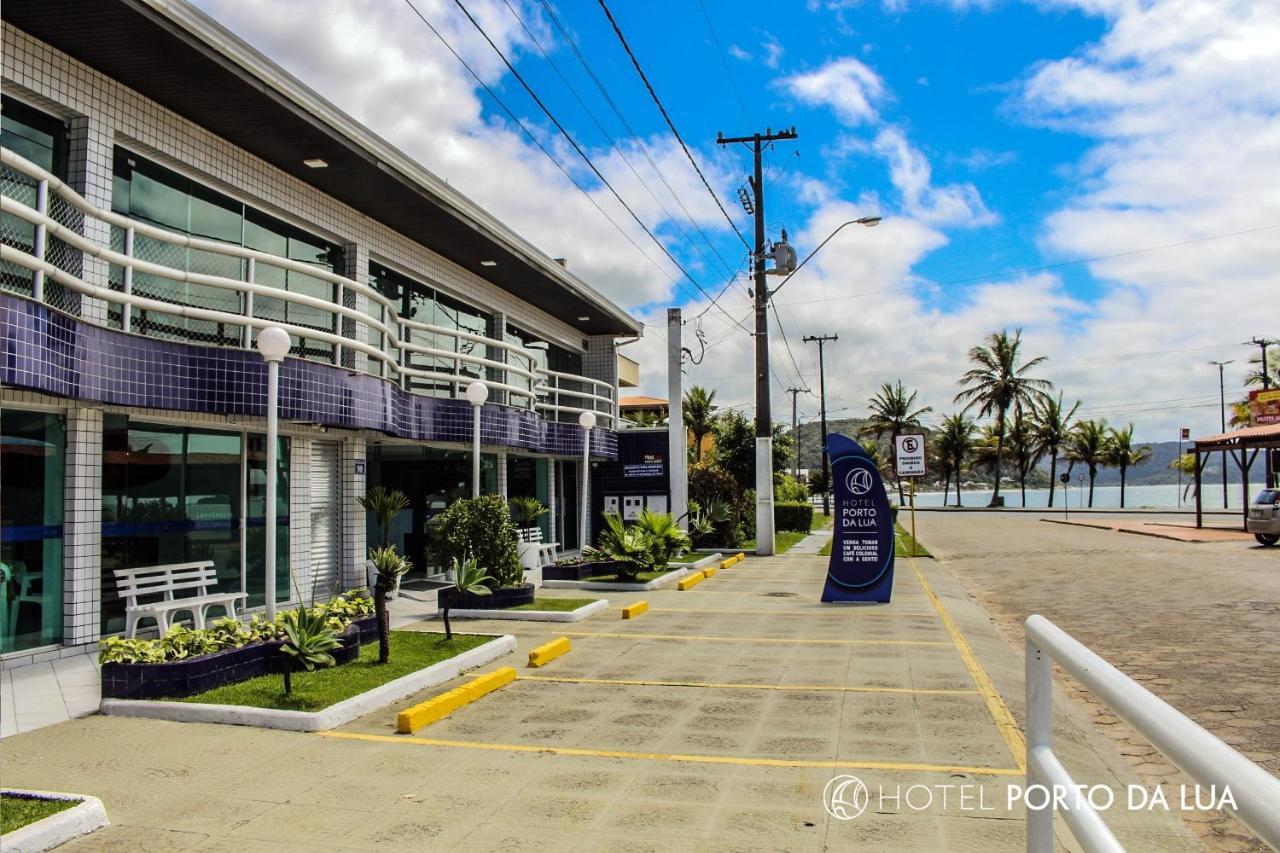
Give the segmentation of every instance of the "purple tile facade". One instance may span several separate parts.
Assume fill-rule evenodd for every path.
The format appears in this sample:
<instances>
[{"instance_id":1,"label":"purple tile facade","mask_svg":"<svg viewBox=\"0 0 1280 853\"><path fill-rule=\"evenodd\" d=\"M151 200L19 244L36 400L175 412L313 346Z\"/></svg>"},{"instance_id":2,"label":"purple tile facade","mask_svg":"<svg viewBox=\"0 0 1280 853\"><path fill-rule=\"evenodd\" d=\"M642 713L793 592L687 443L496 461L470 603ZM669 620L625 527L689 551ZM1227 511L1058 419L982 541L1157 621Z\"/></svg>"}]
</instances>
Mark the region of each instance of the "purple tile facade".
<instances>
[{"instance_id":1,"label":"purple tile facade","mask_svg":"<svg viewBox=\"0 0 1280 853\"><path fill-rule=\"evenodd\" d=\"M265 417L266 365L255 352L148 339L82 322L20 297L0 294L0 382L6 385L64 397L116 405L232 415ZM470 442L472 413L467 401L413 395L382 379L308 361L288 359L281 365L280 414L284 419L348 429L367 429L421 441ZM582 429L575 424L547 421L532 412L506 406L486 405L482 411L481 438L483 444L564 456L582 455ZM612 460L617 458L617 435L611 430L597 427L592 433L591 456Z\"/></svg>"}]
</instances>

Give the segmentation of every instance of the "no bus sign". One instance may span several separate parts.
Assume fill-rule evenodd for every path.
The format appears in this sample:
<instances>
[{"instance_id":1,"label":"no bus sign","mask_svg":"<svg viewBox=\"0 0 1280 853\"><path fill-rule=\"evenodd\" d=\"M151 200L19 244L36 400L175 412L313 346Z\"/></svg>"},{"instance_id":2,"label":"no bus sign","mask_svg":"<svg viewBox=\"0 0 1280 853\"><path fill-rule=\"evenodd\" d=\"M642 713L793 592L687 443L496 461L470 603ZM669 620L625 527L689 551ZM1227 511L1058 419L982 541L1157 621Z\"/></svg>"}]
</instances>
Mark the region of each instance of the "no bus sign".
<instances>
[{"instance_id":1,"label":"no bus sign","mask_svg":"<svg viewBox=\"0 0 1280 853\"><path fill-rule=\"evenodd\" d=\"M895 440L895 470L897 475L901 477L915 477L924 476L926 472L925 463L925 436L913 435L898 435Z\"/></svg>"}]
</instances>

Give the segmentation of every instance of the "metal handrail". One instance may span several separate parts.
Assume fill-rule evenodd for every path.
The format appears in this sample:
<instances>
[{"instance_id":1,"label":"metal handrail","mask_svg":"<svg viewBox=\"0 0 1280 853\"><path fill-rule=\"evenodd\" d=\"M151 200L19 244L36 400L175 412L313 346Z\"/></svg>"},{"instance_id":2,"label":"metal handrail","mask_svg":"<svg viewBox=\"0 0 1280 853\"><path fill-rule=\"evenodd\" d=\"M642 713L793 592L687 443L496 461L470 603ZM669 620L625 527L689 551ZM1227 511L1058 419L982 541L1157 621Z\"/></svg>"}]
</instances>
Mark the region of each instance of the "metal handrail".
<instances>
[{"instance_id":1,"label":"metal handrail","mask_svg":"<svg viewBox=\"0 0 1280 853\"><path fill-rule=\"evenodd\" d=\"M1036 784L1064 792L1063 817L1078 842L1088 851L1121 851L1125 849L1082 794L1052 750L1052 668L1055 661L1171 761L1199 784L1229 789L1236 805L1230 812L1268 844L1280 850L1280 780L1141 686L1041 615L1032 615L1025 620L1026 646L1027 790ZM1054 848L1053 827L1054 807L1027 810L1027 853L1051 853Z\"/></svg>"},{"instance_id":2,"label":"metal handrail","mask_svg":"<svg viewBox=\"0 0 1280 853\"><path fill-rule=\"evenodd\" d=\"M527 348L471 332L431 325L399 316L394 302L370 285L306 263L243 247L178 233L110 211L97 208L59 178L7 148L0 148L0 163L37 182L36 204L34 208L7 196L0 198L0 209L36 227L36 240L32 254L4 245L3 259L33 271L33 297L44 302L43 283L49 279L85 296L120 305L123 329L130 332L133 309L226 324L243 330L278 325L298 337L334 345L336 363L342 350L362 353L378 364L381 373L420 378L457 387L476 378L461 372L464 365L525 379L527 387L486 377L479 379L489 387L522 399L531 410L548 409L537 399L563 378L604 390L608 396L557 389L557 393L585 400L582 408L555 406L566 411L595 411L612 422L613 388L610 382L538 368ZM174 268L136 257L132 249L138 235L171 245L246 261L246 280ZM241 296L242 314L139 296L131 291L134 271L167 280L233 292ZM75 250L123 269L123 290L89 283L45 260L45 246L49 237L59 239ZM50 191L80 213L125 231L124 254L69 228L48 214L48 200ZM333 318L335 332L253 317L254 297L268 298L328 313ZM338 286L337 300L329 300L254 282L257 264L297 272ZM484 346L486 355L471 354L413 342L414 331ZM407 354L416 354L453 362L455 372L447 373L411 366ZM343 303L346 292L362 296L379 307L381 316ZM354 338L338 333L340 318L358 324ZM367 343L360 325L377 333L380 344ZM515 359L490 358L491 350L506 352ZM247 332L242 336L245 347L251 340ZM602 412L596 402L607 404Z\"/></svg>"}]
</instances>

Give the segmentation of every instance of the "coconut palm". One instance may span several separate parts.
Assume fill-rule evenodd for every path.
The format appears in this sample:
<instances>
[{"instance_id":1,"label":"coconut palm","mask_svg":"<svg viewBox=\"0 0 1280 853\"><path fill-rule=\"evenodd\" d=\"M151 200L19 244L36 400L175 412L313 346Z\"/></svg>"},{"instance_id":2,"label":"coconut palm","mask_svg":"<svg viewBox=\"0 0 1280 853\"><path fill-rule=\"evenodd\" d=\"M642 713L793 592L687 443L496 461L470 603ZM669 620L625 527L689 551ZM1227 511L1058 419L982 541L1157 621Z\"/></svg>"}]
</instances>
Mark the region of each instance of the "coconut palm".
<instances>
[{"instance_id":1,"label":"coconut palm","mask_svg":"<svg viewBox=\"0 0 1280 853\"><path fill-rule=\"evenodd\" d=\"M1108 429L1105 419L1078 421L1072 430L1070 440L1067 447L1068 458L1087 466L1089 475L1088 507L1092 508L1094 493L1094 485L1099 465L1106 465L1109 442Z\"/></svg>"},{"instance_id":2,"label":"coconut palm","mask_svg":"<svg viewBox=\"0 0 1280 853\"><path fill-rule=\"evenodd\" d=\"M1050 458L1050 489L1048 499L1048 506L1053 508L1057 476L1057 463L1060 450L1069 442L1073 419L1082 402L1078 400L1067 410L1064 405L1063 396L1060 392L1056 400L1046 397L1033 409L1036 438L1041 455L1048 454Z\"/></svg>"},{"instance_id":3,"label":"coconut palm","mask_svg":"<svg viewBox=\"0 0 1280 853\"><path fill-rule=\"evenodd\" d=\"M968 357L973 366L961 379L962 390L955 396L955 402L965 404L964 413L975 407L979 416L995 415L995 432L997 443L994 456L994 490L990 506L997 506L1000 502L1000 474L1008 412L1016 406L1027 412L1046 397L1053 384L1045 379L1029 376L1029 372L1045 362L1048 358L1040 356L1021 363L1021 330L1017 329L1010 335L1007 329L990 334L983 344L970 349Z\"/></svg>"},{"instance_id":4,"label":"coconut palm","mask_svg":"<svg viewBox=\"0 0 1280 853\"><path fill-rule=\"evenodd\" d=\"M1151 447L1144 445L1134 447L1133 442L1134 425L1130 423L1125 429L1110 428L1105 456L1108 464L1116 466L1120 469L1120 508L1125 508L1126 471L1129 467L1145 461L1151 457Z\"/></svg>"},{"instance_id":5,"label":"coconut palm","mask_svg":"<svg viewBox=\"0 0 1280 853\"><path fill-rule=\"evenodd\" d=\"M920 416L932 411L931 407L914 408L917 395L917 391L907 392L899 379L894 386L884 382L879 390L868 402L871 414L866 425L859 432L860 436L880 438L887 432L890 436L889 452L891 462L896 462L896 438L907 431L921 429ZM901 480L895 476L899 494L899 503L903 502L903 490Z\"/></svg>"},{"instance_id":6,"label":"coconut palm","mask_svg":"<svg viewBox=\"0 0 1280 853\"><path fill-rule=\"evenodd\" d=\"M1185 453L1181 457L1173 459L1167 466L1169 470L1179 471L1188 477L1187 484L1183 489L1182 499L1185 503L1189 494L1195 494L1196 490L1195 484L1196 458L1195 453Z\"/></svg>"},{"instance_id":7,"label":"coconut palm","mask_svg":"<svg viewBox=\"0 0 1280 853\"><path fill-rule=\"evenodd\" d=\"M1245 378L1245 387L1280 387L1280 346L1268 346L1267 351L1267 373L1266 382L1264 379L1261 354L1250 357L1248 361L1252 368Z\"/></svg>"},{"instance_id":8,"label":"coconut palm","mask_svg":"<svg viewBox=\"0 0 1280 853\"><path fill-rule=\"evenodd\" d=\"M1015 414L1012 426L1009 430L1006 439L1008 454L1018 473L1022 507L1026 508L1026 479L1030 472L1038 463L1042 455L1032 419L1019 408L1015 408Z\"/></svg>"},{"instance_id":9,"label":"coconut palm","mask_svg":"<svg viewBox=\"0 0 1280 853\"><path fill-rule=\"evenodd\" d=\"M683 415L684 425L692 434L693 438L695 461L701 461L703 438L713 430L716 419L715 413L718 407L714 403L715 391L708 391L700 386L692 386L683 396Z\"/></svg>"},{"instance_id":10,"label":"coconut palm","mask_svg":"<svg viewBox=\"0 0 1280 853\"><path fill-rule=\"evenodd\" d=\"M643 428L662 427L667 425L668 421L667 417L659 414L658 412L651 410L640 410L627 414L624 419L629 425L639 428Z\"/></svg>"},{"instance_id":11,"label":"coconut palm","mask_svg":"<svg viewBox=\"0 0 1280 853\"><path fill-rule=\"evenodd\" d=\"M961 413L944 417L940 430L936 434L935 444L946 480L944 491L944 507L949 493L951 476L955 476L957 492L957 506L962 505L960 490L962 476L965 464L973 447L973 432L976 424Z\"/></svg>"}]
</instances>

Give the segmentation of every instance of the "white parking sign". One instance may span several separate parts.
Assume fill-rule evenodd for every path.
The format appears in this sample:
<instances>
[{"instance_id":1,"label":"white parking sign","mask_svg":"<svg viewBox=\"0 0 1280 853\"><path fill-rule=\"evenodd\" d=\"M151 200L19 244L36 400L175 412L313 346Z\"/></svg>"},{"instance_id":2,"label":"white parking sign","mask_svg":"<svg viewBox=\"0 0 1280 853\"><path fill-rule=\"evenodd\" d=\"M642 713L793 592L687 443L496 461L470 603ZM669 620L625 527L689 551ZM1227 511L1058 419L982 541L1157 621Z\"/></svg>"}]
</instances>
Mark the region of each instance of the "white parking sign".
<instances>
[{"instance_id":1,"label":"white parking sign","mask_svg":"<svg viewBox=\"0 0 1280 853\"><path fill-rule=\"evenodd\" d=\"M917 477L925 475L925 437L921 435L898 435L895 441L895 466L896 474L901 477Z\"/></svg>"}]
</instances>

